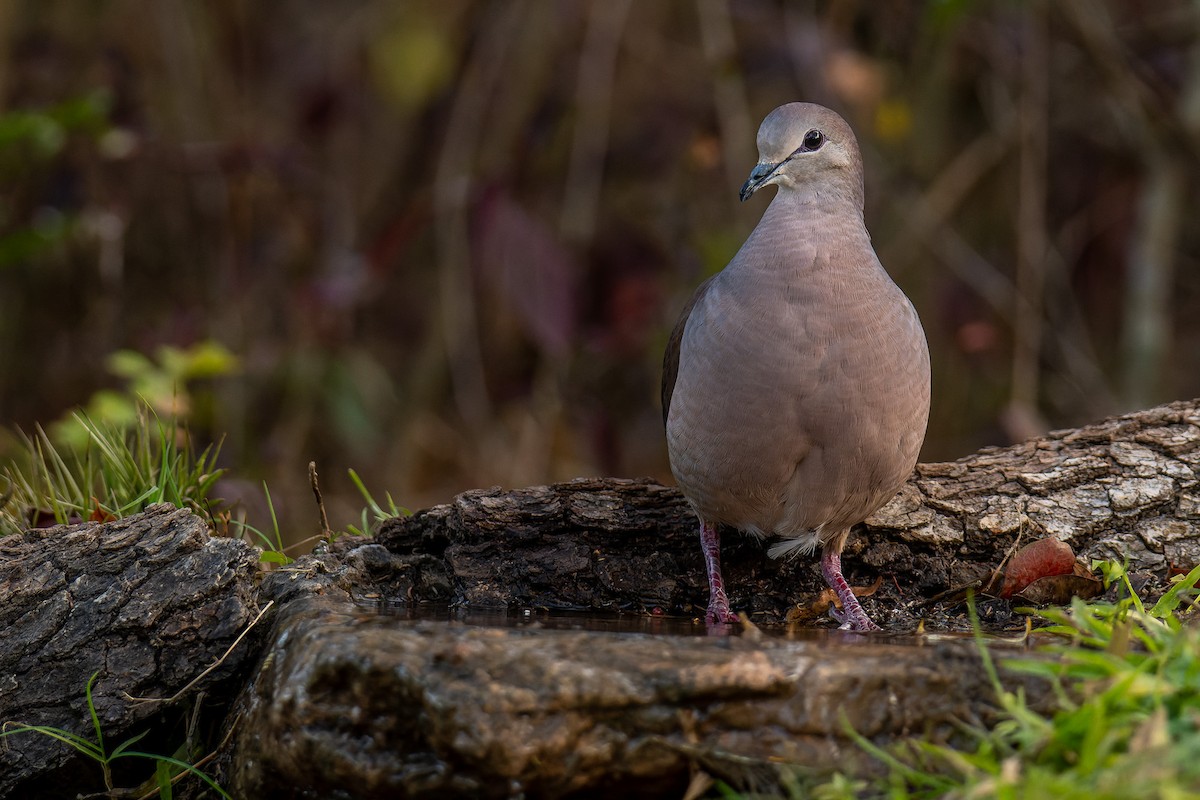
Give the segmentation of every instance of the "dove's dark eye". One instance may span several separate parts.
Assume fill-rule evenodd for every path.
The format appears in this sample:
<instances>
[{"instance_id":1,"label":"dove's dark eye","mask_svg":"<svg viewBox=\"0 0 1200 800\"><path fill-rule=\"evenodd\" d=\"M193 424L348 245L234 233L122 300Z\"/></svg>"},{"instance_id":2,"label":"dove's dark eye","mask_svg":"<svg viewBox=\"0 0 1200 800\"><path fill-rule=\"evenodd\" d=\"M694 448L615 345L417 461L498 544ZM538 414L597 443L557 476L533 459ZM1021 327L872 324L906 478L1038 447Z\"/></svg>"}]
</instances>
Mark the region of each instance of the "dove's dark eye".
<instances>
[{"instance_id":1,"label":"dove's dark eye","mask_svg":"<svg viewBox=\"0 0 1200 800\"><path fill-rule=\"evenodd\" d=\"M825 143L825 136L818 130L814 129L807 132L804 137L802 147L803 151L814 151L820 148Z\"/></svg>"}]
</instances>

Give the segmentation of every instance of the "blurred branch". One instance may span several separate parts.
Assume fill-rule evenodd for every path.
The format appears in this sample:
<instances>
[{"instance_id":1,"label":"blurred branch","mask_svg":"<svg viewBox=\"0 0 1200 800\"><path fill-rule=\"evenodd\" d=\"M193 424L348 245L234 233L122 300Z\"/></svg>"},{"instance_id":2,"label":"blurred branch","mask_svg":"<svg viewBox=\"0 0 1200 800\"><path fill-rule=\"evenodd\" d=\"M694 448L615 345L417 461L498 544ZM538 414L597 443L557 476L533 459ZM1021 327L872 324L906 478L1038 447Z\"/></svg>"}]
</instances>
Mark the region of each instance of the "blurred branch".
<instances>
[{"instance_id":1,"label":"blurred branch","mask_svg":"<svg viewBox=\"0 0 1200 800\"><path fill-rule=\"evenodd\" d=\"M1154 75L1141 67L1129 54L1115 32L1115 26L1106 5L1088 0L1066 0L1060 3L1047 5L1062 14L1083 49L1107 86L1122 121L1137 138L1139 145L1157 147L1163 139L1170 137L1181 143L1189 142L1191 138L1161 99L1161 94L1150 90L1157 82ZM1195 150L1195 142L1189 144Z\"/></svg>"},{"instance_id":2,"label":"blurred branch","mask_svg":"<svg viewBox=\"0 0 1200 800\"><path fill-rule=\"evenodd\" d=\"M1048 428L1039 411L1039 385L1044 313L1045 265L1047 250L1046 211L1047 132L1048 124L1048 68L1046 22L1040 6L1035 4L1025 17L1024 46L1021 67L1022 76L1018 120L1019 161L1018 200L1016 217L1016 286L1014 316L1014 340L1010 402L1004 414L1004 423L1012 440L1019 441L1039 435Z\"/></svg>"},{"instance_id":3,"label":"blurred branch","mask_svg":"<svg viewBox=\"0 0 1200 800\"><path fill-rule=\"evenodd\" d=\"M1135 227L1131 235L1121 343L1122 357L1121 392L1126 407L1140 407L1161 394L1172 329L1171 293L1175 280L1175 256L1188 184L1186 166L1174 155L1158 149L1151 149L1147 154L1144 186L1138 201Z\"/></svg>"},{"instance_id":4,"label":"blurred branch","mask_svg":"<svg viewBox=\"0 0 1200 800\"><path fill-rule=\"evenodd\" d=\"M591 241L595 229L602 185L604 161L609 136L615 66L625 22L633 0L593 0L590 6L585 43L580 57L576 93L576 120L560 225L563 234L567 239L578 243Z\"/></svg>"},{"instance_id":5,"label":"blurred branch","mask_svg":"<svg viewBox=\"0 0 1200 800\"><path fill-rule=\"evenodd\" d=\"M200 40L204 32L197 30L196 17L205 18L201 13L193 14L194 7L179 0L164 0L153 5L155 18L161 38L161 56L176 91L170 92L176 124L181 133L183 142L209 140L213 138L210 114L213 110L207 102L205 81L206 73L200 66L205 60L201 52L204 46ZM214 70L210 70L207 76L212 80Z\"/></svg>"},{"instance_id":6,"label":"blurred branch","mask_svg":"<svg viewBox=\"0 0 1200 800\"><path fill-rule=\"evenodd\" d=\"M697 5L703 50L713 74L714 101L720 130L724 164L731 187L738 187L743 182L753 160L753 151L747 148L756 139L741 71L736 62L737 50L727 0L697 0ZM733 191L728 193L730 203L735 203Z\"/></svg>"},{"instance_id":7,"label":"blurred branch","mask_svg":"<svg viewBox=\"0 0 1200 800\"><path fill-rule=\"evenodd\" d=\"M937 230L945 226L970 193L988 173L998 165L1012 146L1012 127L981 134L951 161L924 192L902 204L907 210L907 223L895 238L881 249L881 260L894 273L905 273L920 254L921 245L930 240ZM969 282L995 307L1004 302L1012 288L1006 277L998 273L993 276L981 274Z\"/></svg>"},{"instance_id":8,"label":"blurred branch","mask_svg":"<svg viewBox=\"0 0 1200 800\"><path fill-rule=\"evenodd\" d=\"M1054 300L1043 308L1045 317L1053 334L1043 340L1044 356L1050 376L1073 385L1069 400L1058 405L1071 409L1090 417L1100 417L1111 414L1118 405L1113 389L1098 357L1086 316L1072 287L1069 265L1061 252L1051 243L1046 254L1046 283L1045 296ZM1051 400L1050 381L1042 393L1043 408Z\"/></svg>"},{"instance_id":9,"label":"blurred branch","mask_svg":"<svg viewBox=\"0 0 1200 800\"><path fill-rule=\"evenodd\" d=\"M1016 125L1006 127L980 136L964 149L937 177L926 191L898 198L897 204L906 209L906 225L892 241L881 247L881 260L895 275L907 271L924 252L931 251L961 280L973 290L1007 325L1016 326L1017 287L1010 278L973 248L949 223L966 198L989 173L998 166L1012 148ZM1091 345L1086 325L1071 296L1066 264L1050 250L1047 279L1056 289L1053 295L1063 301L1042 309L1057 334L1051 342L1064 367L1082 386L1081 395L1094 405L1097 413L1109 413L1113 404L1112 395Z\"/></svg>"},{"instance_id":10,"label":"blurred branch","mask_svg":"<svg viewBox=\"0 0 1200 800\"><path fill-rule=\"evenodd\" d=\"M473 284L470 275L470 237L467 215L472 186L475 155L486 130L485 121L488 102L493 96L511 43L528 7L526 0L516 0L508 3L493 3L491 13L496 19L481 24L480 41L468 64L459 89L456 93L434 177L434 193L436 241L440 257L439 288L441 323L455 403L464 420L474 427L482 426L491 415L491 406L484 373Z\"/></svg>"},{"instance_id":11,"label":"blurred branch","mask_svg":"<svg viewBox=\"0 0 1200 800\"><path fill-rule=\"evenodd\" d=\"M12 69L9 58L0 56L0 97L6 105L10 99ZM0 2L0 30L14 32L13 20L17 15L18 4L10 2ZM0 54L7 55L4 49L0 47Z\"/></svg>"},{"instance_id":12,"label":"blurred branch","mask_svg":"<svg viewBox=\"0 0 1200 800\"><path fill-rule=\"evenodd\" d=\"M1136 222L1131 234L1121 341L1122 359L1121 389L1124 405L1138 408L1156 399L1162 393L1172 329L1171 294L1175 281L1175 264L1185 206L1200 143L1195 131L1200 127L1200 48L1193 44L1190 69L1180 94L1179 110L1173 113L1150 87L1154 79L1131 58L1113 31L1112 21L1103 5L1072 0L1059 6L1114 97L1119 118L1129 127L1135 138L1145 170L1143 191L1138 199ZM1198 12L1193 4L1193 21Z\"/></svg>"}]
</instances>

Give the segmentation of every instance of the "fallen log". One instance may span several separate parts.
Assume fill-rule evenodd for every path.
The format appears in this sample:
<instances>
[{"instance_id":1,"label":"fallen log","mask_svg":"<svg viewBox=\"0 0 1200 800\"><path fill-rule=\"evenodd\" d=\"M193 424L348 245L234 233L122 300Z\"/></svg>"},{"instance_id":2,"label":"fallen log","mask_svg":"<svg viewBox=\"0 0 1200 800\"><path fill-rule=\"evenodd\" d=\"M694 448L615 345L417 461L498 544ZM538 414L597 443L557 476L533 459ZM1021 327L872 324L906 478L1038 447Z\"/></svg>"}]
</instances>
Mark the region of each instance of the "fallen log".
<instances>
[{"instance_id":1,"label":"fallen log","mask_svg":"<svg viewBox=\"0 0 1200 800\"><path fill-rule=\"evenodd\" d=\"M1195 401L1174 403L1003 448L989 448L955 462L920 464L900 494L853 532L843 562L853 583L868 586L883 577L879 591L864 601L870 614L891 629L915 623L927 599L951 589L984 582L1015 545L1050 536L1069 544L1081 558L1126 558L1133 569L1166 578L1168 570L1200 564L1200 409ZM451 601L459 604L701 614L705 606L707 586L693 516L679 492L649 480L585 479L511 491L497 488L464 492L450 503L382 523L376 541L397 559L396 583L378 585L371 591L408 602ZM818 596L824 585L815 559L769 560L757 541L728 535L722 558L731 602L758 622L783 621L794 606Z\"/></svg>"},{"instance_id":2,"label":"fallen log","mask_svg":"<svg viewBox=\"0 0 1200 800\"><path fill-rule=\"evenodd\" d=\"M535 616L513 627L482 626L437 620L410 620L308 595L284 605L256 683L243 694L235 750L225 772L231 792L238 797L351 797L363 800L398 798L614 797L683 797L691 776L700 770L744 789L777 787L781 767L820 775L836 768L853 775L880 768L846 733L846 726L882 745L914 733L927 743L971 743L960 727L964 719L987 725L996 719L996 697L971 639L909 638L906 645L834 630L816 638L618 634L585 629L557 629ZM1045 709L1053 696L1044 680L1002 672L1008 690L1020 689L1032 707ZM1027 654L1009 644L1006 655Z\"/></svg>"},{"instance_id":3,"label":"fallen log","mask_svg":"<svg viewBox=\"0 0 1200 800\"><path fill-rule=\"evenodd\" d=\"M138 702L129 697L169 698L218 660L257 613L258 553L244 541L212 537L206 522L189 511L159 504L138 515L110 523L50 527L0 539L0 724L54 726L95 740L84 691L92 674L98 673L93 692L96 713L110 750L135 734L150 733L140 749L162 746L164 740L182 743L182 720L195 696L182 703ZM0 797L70 797L103 789L99 768L65 744L42 734L27 732L6 736L0 743ZM243 678L254 654L235 652L205 682L217 710L220 715L240 686L229 687L230 678ZM116 764L116 778L124 785L135 784L153 772L153 763L126 761Z\"/></svg>"}]
</instances>

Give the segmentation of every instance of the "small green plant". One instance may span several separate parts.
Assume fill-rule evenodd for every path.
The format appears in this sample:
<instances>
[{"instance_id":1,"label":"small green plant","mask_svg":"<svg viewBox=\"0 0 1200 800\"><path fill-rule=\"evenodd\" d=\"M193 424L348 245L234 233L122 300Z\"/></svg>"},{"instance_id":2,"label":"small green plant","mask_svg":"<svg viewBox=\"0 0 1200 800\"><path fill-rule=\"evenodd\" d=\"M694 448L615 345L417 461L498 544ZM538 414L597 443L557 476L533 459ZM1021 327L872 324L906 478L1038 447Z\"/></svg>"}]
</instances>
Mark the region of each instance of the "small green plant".
<instances>
[{"instance_id":1,"label":"small green plant","mask_svg":"<svg viewBox=\"0 0 1200 800\"><path fill-rule=\"evenodd\" d=\"M355 470L349 469L348 474L367 504L362 510L359 525L349 525L346 531L354 535L365 536L370 536L373 525L394 517L411 515L411 511L406 508L397 505L389 493L385 493L386 508L380 505L366 487L365 484Z\"/></svg>"},{"instance_id":2,"label":"small green plant","mask_svg":"<svg viewBox=\"0 0 1200 800\"><path fill-rule=\"evenodd\" d=\"M238 359L220 343L206 340L185 349L167 345L157 348L154 359L134 350L119 350L105 360L108 371L126 382L123 390L100 390L92 396L83 412L86 418L107 426L132 427L137 425L145 407L149 407L156 415L178 421L191 420L194 402L188 387L192 381L231 375L239 369ZM79 414L74 413L52 425L50 432L55 442L79 449L87 445L92 433L80 423Z\"/></svg>"},{"instance_id":3,"label":"small green plant","mask_svg":"<svg viewBox=\"0 0 1200 800\"><path fill-rule=\"evenodd\" d=\"M260 561L281 566L289 565L294 560L285 553L277 516L269 490L264 480L263 488L271 518L272 530L269 534L247 523L243 520L236 521L233 525L240 530L240 537L244 539L257 539L261 544Z\"/></svg>"},{"instance_id":4,"label":"small green plant","mask_svg":"<svg viewBox=\"0 0 1200 800\"><path fill-rule=\"evenodd\" d=\"M93 700L92 690L99 673L92 674L85 688L86 700L95 735L94 741L60 728L38 725L22 725L5 722L0 738L26 733L37 733L63 742L94 761L100 766L106 793L110 796L116 796L119 790L124 797L129 793L115 788L112 773L112 763L120 759L133 758L150 760L155 763L154 783L162 800L170 800L173 795L173 783L186 774L192 774L199 778L226 800L233 800L214 780L194 765L171 756L150 753L131 749L150 732L144 732L128 739L110 750L106 746L100 722Z\"/></svg>"},{"instance_id":5,"label":"small green plant","mask_svg":"<svg viewBox=\"0 0 1200 800\"><path fill-rule=\"evenodd\" d=\"M153 503L165 502L207 513L212 489L224 470L216 468L219 447L210 446L197 453L186 432L172 423L165 423L144 406L134 426L93 421L85 412L76 412L76 422L88 437L82 448L58 447L40 426L30 435L20 434L24 452L0 470L2 497L8 496L0 506L0 535L16 532L47 521L65 524L87 520L109 520L137 513Z\"/></svg>"}]
</instances>

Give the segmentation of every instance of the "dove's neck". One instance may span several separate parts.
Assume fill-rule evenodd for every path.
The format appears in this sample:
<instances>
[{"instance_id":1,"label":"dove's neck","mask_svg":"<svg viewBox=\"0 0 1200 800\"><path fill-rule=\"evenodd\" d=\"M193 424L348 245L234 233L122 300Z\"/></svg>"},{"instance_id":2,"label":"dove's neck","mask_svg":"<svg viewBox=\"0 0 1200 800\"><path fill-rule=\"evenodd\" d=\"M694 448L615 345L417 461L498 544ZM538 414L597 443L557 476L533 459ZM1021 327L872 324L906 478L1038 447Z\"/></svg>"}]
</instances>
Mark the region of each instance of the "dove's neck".
<instances>
[{"instance_id":1,"label":"dove's neck","mask_svg":"<svg viewBox=\"0 0 1200 800\"><path fill-rule=\"evenodd\" d=\"M831 241L847 242L860 239L869 243L869 237L865 225L861 195L841 190L836 186L823 186L802 185L793 187L781 188L766 211L760 225L784 231L804 231L807 237L814 236Z\"/></svg>"},{"instance_id":2,"label":"dove's neck","mask_svg":"<svg viewBox=\"0 0 1200 800\"><path fill-rule=\"evenodd\" d=\"M864 210L864 195L861 182L846 180L845 181L807 182L788 185L781 185L772 205L783 205L803 213L804 209L821 210L855 218L862 219Z\"/></svg>"}]
</instances>

